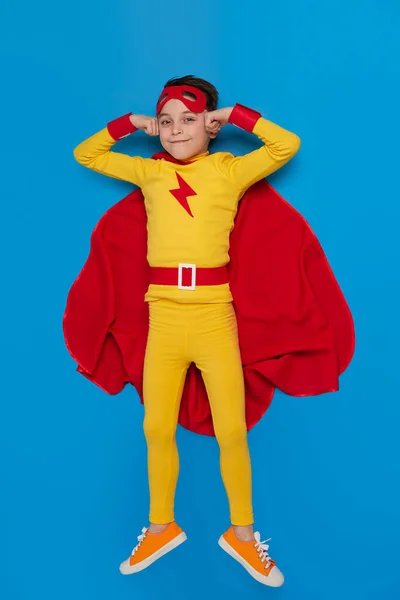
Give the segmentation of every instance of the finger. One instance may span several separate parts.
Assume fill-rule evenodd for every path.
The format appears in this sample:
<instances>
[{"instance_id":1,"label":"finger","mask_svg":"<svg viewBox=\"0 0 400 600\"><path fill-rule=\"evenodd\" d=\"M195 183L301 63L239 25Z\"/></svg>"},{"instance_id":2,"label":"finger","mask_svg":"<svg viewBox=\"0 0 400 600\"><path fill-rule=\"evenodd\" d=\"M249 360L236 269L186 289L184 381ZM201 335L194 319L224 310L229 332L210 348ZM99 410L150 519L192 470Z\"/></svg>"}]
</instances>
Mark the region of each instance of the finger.
<instances>
[{"instance_id":1,"label":"finger","mask_svg":"<svg viewBox=\"0 0 400 600\"><path fill-rule=\"evenodd\" d=\"M206 127L207 126L211 126L218 122L216 119L212 118L209 114L205 120Z\"/></svg>"},{"instance_id":2,"label":"finger","mask_svg":"<svg viewBox=\"0 0 400 600\"><path fill-rule=\"evenodd\" d=\"M221 126L219 123L215 126L211 127L207 130L208 135L212 138L215 138L218 134L221 128Z\"/></svg>"},{"instance_id":3,"label":"finger","mask_svg":"<svg viewBox=\"0 0 400 600\"><path fill-rule=\"evenodd\" d=\"M157 135L156 134L156 124L154 120L152 120L149 122L148 129L148 135L153 136Z\"/></svg>"},{"instance_id":4,"label":"finger","mask_svg":"<svg viewBox=\"0 0 400 600\"><path fill-rule=\"evenodd\" d=\"M211 132L215 132L219 130L221 126L220 122L216 121L212 122L207 128L207 130Z\"/></svg>"},{"instance_id":5,"label":"finger","mask_svg":"<svg viewBox=\"0 0 400 600\"><path fill-rule=\"evenodd\" d=\"M159 135L159 124L157 119L154 119L154 134L155 136Z\"/></svg>"}]
</instances>

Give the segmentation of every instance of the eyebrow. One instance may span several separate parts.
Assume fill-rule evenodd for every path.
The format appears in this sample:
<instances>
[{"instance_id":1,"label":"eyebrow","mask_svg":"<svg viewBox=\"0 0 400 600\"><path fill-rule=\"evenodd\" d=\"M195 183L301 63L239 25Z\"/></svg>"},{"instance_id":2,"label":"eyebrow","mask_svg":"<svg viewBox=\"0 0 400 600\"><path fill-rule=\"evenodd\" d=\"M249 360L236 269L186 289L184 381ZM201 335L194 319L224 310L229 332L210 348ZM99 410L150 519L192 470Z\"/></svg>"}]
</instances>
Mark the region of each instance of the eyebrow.
<instances>
[{"instance_id":1,"label":"eyebrow","mask_svg":"<svg viewBox=\"0 0 400 600\"><path fill-rule=\"evenodd\" d=\"M184 111L180 114L197 114L195 113L194 112L194 111L187 110L185 111ZM159 118L165 116L172 116L168 113L161 113L159 116Z\"/></svg>"}]
</instances>

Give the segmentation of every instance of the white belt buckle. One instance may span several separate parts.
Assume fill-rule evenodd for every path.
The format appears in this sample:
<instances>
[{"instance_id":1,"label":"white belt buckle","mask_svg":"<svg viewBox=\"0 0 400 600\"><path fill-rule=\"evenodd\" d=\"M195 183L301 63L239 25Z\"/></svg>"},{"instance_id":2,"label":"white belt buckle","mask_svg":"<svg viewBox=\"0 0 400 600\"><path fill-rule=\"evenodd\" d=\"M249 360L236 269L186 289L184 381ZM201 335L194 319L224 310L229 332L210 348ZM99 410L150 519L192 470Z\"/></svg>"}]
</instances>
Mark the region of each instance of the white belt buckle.
<instances>
[{"instance_id":1,"label":"white belt buckle","mask_svg":"<svg viewBox=\"0 0 400 600\"><path fill-rule=\"evenodd\" d=\"M186 264L180 263L178 266L178 289L187 290L195 290L196 288L196 265L194 264ZM183 276L183 269L187 269L185 268L191 269L191 284L190 286L186 286L182 284Z\"/></svg>"}]
</instances>

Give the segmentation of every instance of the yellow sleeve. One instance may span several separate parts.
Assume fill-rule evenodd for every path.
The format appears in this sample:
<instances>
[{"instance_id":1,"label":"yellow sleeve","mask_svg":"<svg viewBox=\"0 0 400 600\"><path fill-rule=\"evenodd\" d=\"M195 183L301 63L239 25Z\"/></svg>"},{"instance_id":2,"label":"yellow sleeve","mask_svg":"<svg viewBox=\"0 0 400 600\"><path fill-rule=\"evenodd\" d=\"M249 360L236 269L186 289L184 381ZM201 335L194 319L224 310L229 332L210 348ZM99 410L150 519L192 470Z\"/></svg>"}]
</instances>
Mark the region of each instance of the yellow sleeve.
<instances>
[{"instance_id":1,"label":"yellow sleeve","mask_svg":"<svg viewBox=\"0 0 400 600\"><path fill-rule=\"evenodd\" d=\"M74 150L74 156L78 163L95 171L114 178L130 182L140 187L144 184L150 169L155 161L152 159L147 159L137 156L132 157L128 155L111 151L112 146L120 139L137 130L129 122L129 114L109 123L106 128L88 138L77 146Z\"/></svg>"},{"instance_id":2,"label":"yellow sleeve","mask_svg":"<svg viewBox=\"0 0 400 600\"><path fill-rule=\"evenodd\" d=\"M223 162L223 167L228 177L236 188L243 192L249 187L258 181L266 177L279 169L289 161L299 150L301 143L299 136L262 117L257 112L237 104L230 119L231 123L257 135L264 145L260 148L243 156L235 157L227 155Z\"/></svg>"}]
</instances>

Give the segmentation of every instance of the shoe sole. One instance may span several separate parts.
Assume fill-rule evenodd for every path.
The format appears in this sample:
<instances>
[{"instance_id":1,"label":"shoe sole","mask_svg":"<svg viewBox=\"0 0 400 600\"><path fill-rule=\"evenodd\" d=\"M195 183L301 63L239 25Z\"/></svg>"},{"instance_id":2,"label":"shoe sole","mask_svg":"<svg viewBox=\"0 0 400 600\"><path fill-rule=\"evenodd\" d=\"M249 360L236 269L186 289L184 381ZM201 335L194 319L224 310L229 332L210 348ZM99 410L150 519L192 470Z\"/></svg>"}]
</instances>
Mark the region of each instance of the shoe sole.
<instances>
[{"instance_id":1,"label":"shoe sole","mask_svg":"<svg viewBox=\"0 0 400 600\"><path fill-rule=\"evenodd\" d=\"M219 546L228 554L242 565L250 575L260 583L272 587L281 587L284 582L283 578L281 582L275 583L267 576L262 575L241 557L241 555L232 548L226 541L222 535L218 542Z\"/></svg>"},{"instance_id":2,"label":"shoe sole","mask_svg":"<svg viewBox=\"0 0 400 600\"><path fill-rule=\"evenodd\" d=\"M176 548L180 545L187 540L187 535L183 532L176 537L153 554L146 559L135 565L131 566L124 567L120 564L120 572L124 575L128 575L136 573L142 571L166 554Z\"/></svg>"}]
</instances>

